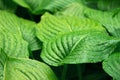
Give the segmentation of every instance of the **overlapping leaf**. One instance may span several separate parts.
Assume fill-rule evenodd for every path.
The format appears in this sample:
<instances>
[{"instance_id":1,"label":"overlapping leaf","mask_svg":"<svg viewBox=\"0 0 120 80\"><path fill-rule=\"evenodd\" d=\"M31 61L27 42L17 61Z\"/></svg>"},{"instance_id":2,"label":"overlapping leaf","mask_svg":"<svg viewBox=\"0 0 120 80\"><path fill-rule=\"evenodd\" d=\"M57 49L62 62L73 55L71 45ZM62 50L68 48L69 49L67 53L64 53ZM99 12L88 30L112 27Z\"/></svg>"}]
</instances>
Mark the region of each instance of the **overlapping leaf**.
<instances>
[{"instance_id":1,"label":"overlapping leaf","mask_svg":"<svg viewBox=\"0 0 120 80\"><path fill-rule=\"evenodd\" d=\"M6 59L7 55L6 57L6 54L3 54L3 51L1 47L0 48L0 80L3 80L3 76L4 72L3 69L4 71L4 66ZM1 45L1 44L0 43L0 45Z\"/></svg>"},{"instance_id":2,"label":"overlapping leaf","mask_svg":"<svg viewBox=\"0 0 120 80\"><path fill-rule=\"evenodd\" d=\"M119 25L120 19L120 14L119 9L111 11L112 12L104 12L96 10L92 10L92 9L88 11L84 14L87 14L88 17L97 21L104 25L104 26L110 33L112 35L116 37L120 37L120 23Z\"/></svg>"},{"instance_id":3,"label":"overlapping leaf","mask_svg":"<svg viewBox=\"0 0 120 80\"><path fill-rule=\"evenodd\" d=\"M104 12L96 10L92 10L91 8L91 10L87 12L87 15L88 17L97 21L104 25L104 26L112 36L119 38L120 38L120 23L119 25L120 19L120 14L119 9L113 10L109 12L108 11ZM111 56L106 60L103 62L103 67L106 72L110 75L117 80L118 80L120 79L119 74L119 67L118 69L119 65L119 61L120 63L119 59L120 55L119 57L120 45L120 43L117 43L117 49L116 47L115 52L116 52L118 53L113 53L113 55L109 55Z\"/></svg>"},{"instance_id":4,"label":"overlapping leaf","mask_svg":"<svg viewBox=\"0 0 120 80\"><path fill-rule=\"evenodd\" d=\"M0 10L6 10L11 12L15 12L15 11L17 7L17 5L11 0L0 0Z\"/></svg>"},{"instance_id":5,"label":"overlapping leaf","mask_svg":"<svg viewBox=\"0 0 120 80\"><path fill-rule=\"evenodd\" d=\"M5 11L0 11L0 38L1 36L0 41L1 45L0 46L9 56L20 57L27 57L29 56L28 47L29 46L32 51L33 50L37 50L41 48L41 42L37 39L35 35L35 31L36 23L34 23L34 22L22 19L19 18L13 14ZM27 23L24 23L25 22ZM29 42L29 45L28 44Z\"/></svg>"},{"instance_id":6,"label":"overlapping leaf","mask_svg":"<svg viewBox=\"0 0 120 80\"><path fill-rule=\"evenodd\" d=\"M119 30L120 26L119 28L120 24L119 25L120 18L119 20L120 16L120 12L119 11L120 9L116 9L111 11L105 11L105 12L98 10L91 9L82 5L83 4L75 3L70 6L68 6L68 8L61 12L62 14L67 15L81 17L88 17L92 19L101 23L102 25L103 23L103 25L110 33L112 35L116 37L120 37L120 32ZM105 2L101 0L100 0L99 2ZM113 2L118 2L116 0Z\"/></svg>"},{"instance_id":7,"label":"overlapping leaf","mask_svg":"<svg viewBox=\"0 0 120 80\"><path fill-rule=\"evenodd\" d=\"M49 41L44 43L44 45L43 49L42 54L41 56L44 61L51 65L58 66L58 65L69 64L67 63L71 64L86 63L92 63L101 61L107 58L110 53L114 51L115 45L119 42L116 40L112 39L107 35L105 33L93 31L91 30L83 30L83 31L72 33L72 32L68 34L64 34L60 36L58 36L53 39Z\"/></svg>"},{"instance_id":8,"label":"overlapping leaf","mask_svg":"<svg viewBox=\"0 0 120 80\"><path fill-rule=\"evenodd\" d=\"M26 53L27 54L23 54L24 55L28 56L28 45L32 51L33 50L37 50L41 48L41 42L36 38L35 33L35 27L37 26L35 22L34 24L34 22L19 18L13 14L5 11L0 11L0 29L1 33L0 31L1 36L0 34L1 38L2 48L4 48L6 53L10 54L10 55L14 56L16 55L16 57L19 53L19 56L23 56L22 55L22 53ZM29 45L28 44L29 42ZM15 52L15 55L14 54Z\"/></svg>"},{"instance_id":9,"label":"overlapping leaf","mask_svg":"<svg viewBox=\"0 0 120 80\"><path fill-rule=\"evenodd\" d=\"M1 43L0 47L6 52L8 56L19 57L27 57L29 56L28 49L28 44L27 42L23 40L22 35L20 31L20 27L19 27L20 25L18 19L13 14L2 11L0 11L0 45Z\"/></svg>"},{"instance_id":10,"label":"overlapping leaf","mask_svg":"<svg viewBox=\"0 0 120 80\"><path fill-rule=\"evenodd\" d=\"M61 9L70 4L75 2L79 2L78 3L82 1L80 0L14 0L15 2L24 7L29 9L30 10L35 14L39 14L44 12L44 10L48 10L49 11L54 12Z\"/></svg>"},{"instance_id":11,"label":"overlapping leaf","mask_svg":"<svg viewBox=\"0 0 120 80\"><path fill-rule=\"evenodd\" d=\"M63 34L68 32L72 32L86 29L92 29L92 28L97 30L100 31L105 32L105 29L99 24L92 20L84 18L85 19L80 19L75 17L63 16L54 16L47 13L46 14L42 16L42 20L41 21L38 25L36 33L38 37L41 41L45 42L49 40L59 34Z\"/></svg>"},{"instance_id":12,"label":"overlapping leaf","mask_svg":"<svg viewBox=\"0 0 120 80\"><path fill-rule=\"evenodd\" d=\"M120 64L120 53L113 53L110 57L103 62L103 69L111 76L116 80L119 80L120 78L120 66L119 68Z\"/></svg>"},{"instance_id":13,"label":"overlapping leaf","mask_svg":"<svg viewBox=\"0 0 120 80\"><path fill-rule=\"evenodd\" d=\"M86 17L84 15L84 11L86 7L79 3L72 3L72 4L67 6L67 7L60 11L62 12L59 12L63 15L68 15L66 16L70 15L68 16L80 17L78 18Z\"/></svg>"},{"instance_id":14,"label":"overlapping leaf","mask_svg":"<svg viewBox=\"0 0 120 80\"><path fill-rule=\"evenodd\" d=\"M80 19L80 18L71 17L67 16L68 17L62 16L53 16L49 14L45 14L42 18L41 22L38 24L37 33L36 33L39 39L44 42L43 48L41 56L44 61L51 65L57 66L65 64L70 64L83 63L94 62L98 62L103 60L107 57L108 57L111 52L113 52L114 49L119 40L114 39L110 37L102 26L94 21L89 19L84 18Z\"/></svg>"},{"instance_id":15,"label":"overlapping leaf","mask_svg":"<svg viewBox=\"0 0 120 80\"><path fill-rule=\"evenodd\" d=\"M118 0L98 0L98 8L102 10L110 10L115 9L120 7L119 3L120 5L120 1Z\"/></svg>"},{"instance_id":16,"label":"overlapping leaf","mask_svg":"<svg viewBox=\"0 0 120 80\"><path fill-rule=\"evenodd\" d=\"M22 19L20 19L21 25L22 26L20 26L23 38L29 43L29 46L31 50L37 50L41 48L41 44L42 44L37 38L35 35L35 27L37 27L36 23L28 20Z\"/></svg>"},{"instance_id":17,"label":"overlapping leaf","mask_svg":"<svg viewBox=\"0 0 120 80\"><path fill-rule=\"evenodd\" d=\"M50 67L41 62L38 62L33 60L21 58L14 58L8 57L1 49L0 52L0 80L57 80L56 76L55 75L51 69L50 68Z\"/></svg>"}]
</instances>

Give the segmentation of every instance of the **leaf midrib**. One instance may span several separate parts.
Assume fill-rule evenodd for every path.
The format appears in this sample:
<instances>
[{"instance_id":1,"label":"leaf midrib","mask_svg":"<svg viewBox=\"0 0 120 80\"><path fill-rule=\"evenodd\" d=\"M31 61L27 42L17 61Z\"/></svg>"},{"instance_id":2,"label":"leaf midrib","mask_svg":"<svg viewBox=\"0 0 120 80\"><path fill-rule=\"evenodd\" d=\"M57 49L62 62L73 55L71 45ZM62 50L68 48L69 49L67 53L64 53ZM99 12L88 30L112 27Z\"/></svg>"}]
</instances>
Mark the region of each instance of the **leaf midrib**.
<instances>
[{"instance_id":1,"label":"leaf midrib","mask_svg":"<svg viewBox=\"0 0 120 80\"><path fill-rule=\"evenodd\" d=\"M73 45L71 50L70 51L70 55L72 52L77 46L80 42L82 40L87 36L85 35L83 36Z\"/></svg>"},{"instance_id":2,"label":"leaf midrib","mask_svg":"<svg viewBox=\"0 0 120 80\"><path fill-rule=\"evenodd\" d=\"M85 35L81 37L72 47L68 55L66 55L66 56L63 60L62 62L70 55L80 42L80 41L84 39L87 35Z\"/></svg>"}]
</instances>

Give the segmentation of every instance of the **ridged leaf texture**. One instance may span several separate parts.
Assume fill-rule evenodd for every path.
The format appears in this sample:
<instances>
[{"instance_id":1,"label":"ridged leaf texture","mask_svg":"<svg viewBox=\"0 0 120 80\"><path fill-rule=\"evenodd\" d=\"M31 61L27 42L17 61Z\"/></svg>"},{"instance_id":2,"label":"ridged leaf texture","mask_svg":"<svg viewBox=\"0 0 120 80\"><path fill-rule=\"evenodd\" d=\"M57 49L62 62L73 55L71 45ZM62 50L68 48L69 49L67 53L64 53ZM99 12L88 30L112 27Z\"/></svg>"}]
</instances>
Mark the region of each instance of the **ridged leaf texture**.
<instances>
[{"instance_id":1,"label":"ridged leaf texture","mask_svg":"<svg viewBox=\"0 0 120 80\"><path fill-rule=\"evenodd\" d=\"M119 24L120 20L120 14L119 9L118 9L111 11L108 12L108 11L103 12L101 11L90 9L92 10L88 9L90 10L85 12L87 13L85 13L88 17L97 21L104 25L104 26L109 32L112 36L116 37L120 37L120 22Z\"/></svg>"},{"instance_id":2,"label":"ridged leaf texture","mask_svg":"<svg viewBox=\"0 0 120 80\"><path fill-rule=\"evenodd\" d=\"M42 13L46 10L52 12L56 12L58 10L62 9L66 6L72 3L76 2L80 3L78 2L81 2L81 0L12 0L14 1L20 5L24 7L29 9L29 10L33 12L31 13L37 14L41 14Z\"/></svg>"},{"instance_id":3,"label":"ridged leaf texture","mask_svg":"<svg viewBox=\"0 0 120 80\"><path fill-rule=\"evenodd\" d=\"M28 49L28 44L24 39L23 41L22 35L20 31L20 24L17 18L13 14L2 11L0 11L0 47L6 52L8 56L17 57L27 57L29 56Z\"/></svg>"},{"instance_id":4,"label":"ridged leaf texture","mask_svg":"<svg viewBox=\"0 0 120 80\"><path fill-rule=\"evenodd\" d=\"M36 23L31 21L20 18L11 13L4 11L0 11L0 38L1 36L0 41L1 45L0 45L5 52L11 56L11 55L14 56L19 56L23 57L24 56L28 57L29 56L28 49L31 50L37 50L41 48L41 43L37 38L35 34L35 27L37 26Z\"/></svg>"},{"instance_id":5,"label":"ridged leaf texture","mask_svg":"<svg viewBox=\"0 0 120 80\"><path fill-rule=\"evenodd\" d=\"M0 80L57 80L56 76L55 75L51 69L50 68L50 67L45 64L44 63L29 59L21 58L15 58L9 57L2 51L4 50L0 50Z\"/></svg>"},{"instance_id":6,"label":"ridged leaf texture","mask_svg":"<svg viewBox=\"0 0 120 80\"><path fill-rule=\"evenodd\" d=\"M41 46L42 44L38 39L35 34L35 29L37 26L37 24L35 22L23 19L20 19L21 25L20 24L21 32L23 37L29 44L29 46L32 51L35 50L41 49Z\"/></svg>"},{"instance_id":7,"label":"ridged leaf texture","mask_svg":"<svg viewBox=\"0 0 120 80\"><path fill-rule=\"evenodd\" d=\"M72 17L66 16L68 17L62 16L54 16L47 13L46 14L42 16L42 20L41 21L38 25L36 33L38 37L43 43L43 47L41 55L42 59L47 63L54 66L57 66L65 64L69 64L88 63L92 63L99 62L105 59L106 58L113 52L116 45L116 44L120 41L109 36L103 27L99 24L92 20L85 18L80 18Z\"/></svg>"},{"instance_id":8,"label":"ridged leaf texture","mask_svg":"<svg viewBox=\"0 0 120 80\"><path fill-rule=\"evenodd\" d=\"M111 76L114 78L112 79L119 80L120 78L120 53L113 53L110 57L103 62L103 68L105 71L106 72Z\"/></svg>"},{"instance_id":9,"label":"ridged leaf texture","mask_svg":"<svg viewBox=\"0 0 120 80\"><path fill-rule=\"evenodd\" d=\"M42 41L45 42L49 40L59 34L65 34L65 33L77 31L87 29L93 29L103 32L105 32L105 29L99 24L92 20L86 18L80 19L75 17L63 16L54 16L47 13L43 15L42 18L41 22L39 24L38 22L38 27L36 28L37 32L36 30L37 37Z\"/></svg>"},{"instance_id":10,"label":"ridged leaf texture","mask_svg":"<svg viewBox=\"0 0 120 80\"><path fill-rule=\"evenodd\" d=\"M82 3L76 3L78 2L74 3L73 3L65 7L64 9L57 13L57 15L64 15L69 16L67 15L76 17L80 18L84 18L85 17L84 13L87 8L86 9L86 5L85 7Z\"/></svg>"},{"instance_id":11,"label":"ridged leaf texture","mask_svg":"<svg viewBox=\"0 0 120 80\"><path fill-rule=\"evenodd\" d=\"M87 17L94 20L99 22L108 30L110 34L116 37L120 37L120 33L119 29L120 23L119 25L120 18L119 20L120 16L120 11L119 11L120 9L113 9L114 10L108 11L104 11L104 12L102 11L89 8L81 4L77 3L72 3L74 4L69 5L67 8L62 11L61 10L61 14L66 15L80 17L80 18L83 17ZM114 4L111 2L117 3L119 3L119 1L117 2L117 0L112 1L110 2L111 1L106 0L106 4L109 4L107 5L106 6L103 0L99 0L98 2L98 6L100 3L102 7L102 3L105 7L106 8L112 9L111 7L110 5ZM113 6L112 7L114 8L116 6L117 8L117 5L115 5ZM109 7L106 7L107 6Z\"/></svg>"},{"instance_id":12,"label":"ridged leaf texture","mask_svg":"<svg viewBox=\"0 0 120 80\"><path fill-rule=\"evenodd\" d=\"M65 64L70 64L87 63L92 63L99 62L105 59L113 52L116 45L119 41L120 40L116 40L112 39L107 35L105 33L93 31L91 30L82 30L84 31L77 32L73 32L66 34L61 35L56 37L53 39L49 41L44 43L42 52L41 56L44 61L51 65L56 66L62 65Z\"/></svg>"}]
</instances>

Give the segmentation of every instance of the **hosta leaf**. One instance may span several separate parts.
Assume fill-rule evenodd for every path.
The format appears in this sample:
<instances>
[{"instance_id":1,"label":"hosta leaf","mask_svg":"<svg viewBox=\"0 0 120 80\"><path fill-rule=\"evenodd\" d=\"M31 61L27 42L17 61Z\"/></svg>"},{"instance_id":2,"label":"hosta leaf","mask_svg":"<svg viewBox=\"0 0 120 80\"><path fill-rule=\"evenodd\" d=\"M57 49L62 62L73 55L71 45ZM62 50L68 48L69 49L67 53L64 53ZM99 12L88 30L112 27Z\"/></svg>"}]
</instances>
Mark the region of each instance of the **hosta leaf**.
<instances>
[{"instance_id":1,"label":"hosta leaf","mask_svg":"<svg viewBox=\"0 0 120 80\"><path fill-rule=\"evenodd\" d=\"M7 56L6 54L3 54L3 51L1 47L0 48L0 80L3 80L3 76L4 72L3 69L4 71L4 66ZM1 57L1 55L2 55L2 56Z\"/></svg>"},{"instance_id":2,"label":"hosta leaf","mask_svg":"<svg viewBox=\"0 0 120 80\"><path fill-rule=\"evenodd\" d=\"M120 7L119 3L120 5L120 1L118 0L98 0L98 8L102 10L110 10L115 9Z\"/></svg>"},{"instance_id":3,"label":"hosta leaf","mask_svg":"<svg viewBox=\"0 0 120 80\"><path fill-rule=\"evenodd\" d=\"M95 20L101 23L102 25L103 23L103 26L107 29L110 34L111 35L115 37L116 37L120 38L120 23L119 25L120 19L119 20L120 16L120 9L116 9L108 12L108 11L103 12L101 11L95 10L91 10L89 9L88 13L87 11L87 16L90 18ZM116 47L115 52L119 52L120 50L120 42L118 45L117 43L117 49ZM96 14L97 12L97 16Z\"/></svg>"},{"instance_id":4,"label":"hosta leaf","mask_svg":"<svg viewBox=\"0 0 120 80\"><path fill-rule=\"evenodd\" d=\"M103 69L111 76L116 80L119 80L120 78L120 53L113 53L113 54L109 56L109 58L104 61L103 64Z\"/></svg>"},{"instance_id":5,"label":"hosta leaf","mask_svg":"<svg viewBox=\"0 0 120 80\"><path fill-rule=\"evenodd\" d=\"M1 27L0 25L0 30L5 31L7 31L9 33L16 34L22 36L21 32L20 31L20 26L19 28L20 24L20 23L17 17L13 14L6 11L4 11L0 10L0 23Z\"/></svg>"},{"instance_id":6,"label":"hosta leaf","mask_svg":"<svg viewBox=\"0 0 120 80\"><path fill-rule=\"evenodd\" d=\"M86 13L88 17L97 21L104 25L104 26L110 33L112 35L116 37L120 37L120 22L119 24L120 20L120 14L119 9L117 10L112 11L110 12L106 12L108 11L104 12L95 10L90 10L86 12Z\"/></svg>"},{"instance_id":7,"label":"hosta leaf","mask_svg":"<svg viewBox=\"0 0 120 80\"><path fill-rule=\"evenodd\" d=\"M82 3L87 6L93 8L97 9L97 4L98 0L82 0Z\"/></svg>"},{"instance_id":8,"label":"hosta leaf","mask_svg":"<svg viewBox=\"0 0 120 80\"><path fill-rule=\"evenodd\" d=\"M15 11L17 7L17 5L11 0L0 0L0 10L6 10L11 12L15 12Z\"/></svg>"},{"instance_id":9,"label":"hosta leaf","mask_svg":"<svg viewBox=\"0 0 120 80\"><path fill-rule=\"evenodd\" d=\"M9 41L9 43L7 43L7 41L3 43L7 43L7 45L9 46L8 44L14 44L10 46L14 46L14 48L13 47L11 47L12 50L9 50L8 47L5 46L6 47L6 50L11 51L12 54L12 50L15 51L15 49L14 48L16 48L15 46L20 44L20 46L19 47L21 46L22 48L18 48L18 50L19 52L15 52L15 53L21 53L21 52L24 52L25 53L26 51L28 51L27 49L28 49L28 45L26 45L27 43L24 41L25 43L23 43L23 40L26 40L29 43L29 46L31 50L37 50L41 48L41 42L37 39L37 37L35 36L35 28L37 26L36 23L28 20L22 19L16 16L14 14L3 11L0 11L0 30L2 35L3 34L3 37L5 37L4 35L7 34L6 36L6 40L8 40ZM9 39L9 38L11 38L10 36L14 36L13 39ZM10 40L11 40L11 43L10 43ZM18 37L20 37L19 39ZM12 43L12 41L14 42ZM14 43L15 41L16 43ZM20 51L19 49L21 49ZM7 53L9 53L8 51ZM14 38L14 37L16 37ZM16 40L16 39L18 39ZM22 48L24 48L22 49ZM7 38L8 38L8 39ZM20 38L21 38L21 39ZM21 43L22 42L22 43ZM17 50L16 51L17 51ZM13 53L14 53L14 52Z\"/></svg>"},{"instance_id":10,"label":"hosta leaf","mask_svg":"<svg viewBox=\"0 0 120 80\"><path fill-rule=\"evenodd\" d=\"M61 15L66 15L73 16L81 18L84 17L84 9L85 11L84 7L85 8L82 4L78 3L74 3L70 5L69 5L59 13L63 14Z\"/></svg>"},{"instance_id":11,"label":"hosta leaf","mask_svg":"<svg viewBox=\"0 0 120 80\"><path fill-rule=\"evenodd\" d=\"M20 26L19 28L20 25L18 19L13 14L2 11L0 11L0 45L1 43L0 47L6 52L8 56L19 57L27 57L29 56L28 49L28 43L23 40L20 30Z\"/></svg>"},{"instance_id":12,"label":"hosta leaf","mask_svg":"<svg viewBox=\"0 0 120 80\"><path fill-rule=\"evenodd\" d=\"M45 12L43 11L46 10L53 12L56 12L54 11L59 10L72 3L77 2L81 2L81 0L14 0L15 2L24 7L27 8L33 12L31 13L38 14Z\"/></svg>"},{"instance_id":13,"label":"hosta leaf","mask_svg":"<svg viewBox=\"0 0 120 80\"><path fill-rule=\"evenodd\" d=\"M20 26L23 37L27 42L29 42L30 49L32 50L36 50L41 49L41 45L43 44L39 41L35 35L35 27L37 27L36 23L28 20L23 19L19 20L21 21L21 26Z\"/></svg>"},{"instance_id":14,"label":"hosta leaf","mask_svg":"<svg viewBox=\"0 0 120 80\"><path fill-rule=\"evenodd\" d=\"M14 34L9 33L6 31L4 31L4 32L0 30L1 31L0 34L0 45L1 43L0 47L3 48L5 52L6 52L8 56L19 57L24 57L28 58L29 54L28 49L28 43L24 41L21 37L21 36Z\"/></svg>"},{"instance_id":15,"label":"hosta leaf","mask_svg":"<svg viewBox=\"0 0 120 80\"><path fill-rule=\"evenodd\" d=\"M81 19L75 17L63 16L54 16L47 13L46 14L42 16L42 20L41 21L38 25L36 33L38 38L42 41L45 42L53 38L57 35L59 34L63 34L69 32L77 31L85 29L96 29L94 30L105 32L105 29L99 24L92 20L84 18L83 20L83 18Z\"/></svg>"},{"instance_id":16,"label":"hosta leaf","mask_svg":"<svg viewBox=\"0 0 120 80\"><path fill-rule=\"evenodd\" d=\"M0 80L57 80L56 76L55 75L51 69L50 68L50 67L45 64L44 63L29 59L20 58L16 59L18 58L13 58L9 57L2 52L4 51L1 51L0 54Z\"/></svg>"},{"instance_id":17,"label":"hosta leaf","mask_svg":"<svg viewBox=\"0 0 120 80\"><path fill-rule=\"evenodd\" d=\"M55 66L57 66L65 64L70 64L87 63L93 63L101 61L105 59L109 56L110 53L112 53L116 45L119 41L119 40L114 39L110 37L105 33L96 31L97 30L83 30L79 32L71 32L67 34L63 34L56 37L44 43L44 44L41 56L44 61L49 64Z\"/></svg>"}]
</instances>

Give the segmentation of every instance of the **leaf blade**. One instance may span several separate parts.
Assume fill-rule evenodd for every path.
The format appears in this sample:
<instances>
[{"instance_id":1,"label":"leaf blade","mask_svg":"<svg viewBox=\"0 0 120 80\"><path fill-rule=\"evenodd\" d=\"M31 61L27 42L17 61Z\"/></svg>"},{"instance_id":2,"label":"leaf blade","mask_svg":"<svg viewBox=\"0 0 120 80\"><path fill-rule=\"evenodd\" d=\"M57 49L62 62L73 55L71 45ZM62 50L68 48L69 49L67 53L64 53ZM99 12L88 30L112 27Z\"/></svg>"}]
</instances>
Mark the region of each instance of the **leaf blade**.
<instances>
[{"instance_id":1,"label":"leaf blade","mask_svg":"<svg viewBox=\"0 0 120 80\"><path fill-rule=\"evenodd\" d=\"M114 53L108 57L104 62L103 60L103 68L105 71L106 72L111 76L117 80L119 80L120 78L119 74L120 76L119 70L120 72L119 64L120 66L120 60L119 62L120 58L120 53Z\"/></svg>"},{"instance_id":2,"label":"leaf blade","mask_svg":"<svg viewBox=\"0 0 120 80\"><path fill-rule=\"evenodd\" d=\"M102 24L99 24L92 20L85 18L80 19L75 17L63 16L54 16L47 13L46 14L42 16L42 19L40 23L38 23L38 27L36 29L36 34L39 39L43 42L44 42L53 38L57 35L60 34L64 34L70 32L78 31L86 29L90 29L92 28L97 30L100 31L106 32L105 29L100 25Z\"/></svg>"},{"instance_id":3,"label":"leaf blade","mask_svg":"<svg viewBox=\"0 0 120 80\"><path fill-rule=\"evenodd\" d=\"M44 63L29 59L23 58L16 58L8 57L1 49L0 52L0 63L3 63L1 64L0 65L0 79L3 80L57 80L57 79L54 73L50 68L50 67L45 64Z\"/></svg>"},{"instance_id":4,"label":"leaf blade","mask_svg":"<svg viewBox=\"0 0 120 80\"><path fill-rule=\"evenodd\" d=\"M0 38L1 36L0 41L0 45L1 43L0 47L6 52L8 56L17 57L23 57L28 58L29 56L28 48L28 44L27 42L23 40L22 35L20 30L20 26L19 28L20 24L19 21L17 17L11 13L4 11L0 11Z\"/></svg>"},{"instance_id":5,"label":"leaf blade","mask_svg":"<svg viewBox=\"0 0 120 80\"><path fill-rule=\"evenodd\" d=\"M13 1L22 6L29 9L32 13L36 14L40 14L46 12L43 10L46 10L52 12L56 12L57 10L61 10L62 9L66 6L72 3L76 2L80 3L82 1L78 0L65 0L67 1L61 0L56 0L58 1L54 0L49 1L51 0L44 0L46 1L42 0L24 0L18 1L20 0L13 0Z\"/></svg>"},{"instance_id":6,"label":"leaf blade","mask_svg":"<svg viewBox=\"0 0 120 80\"><path fill-rule=\"evenodd\" d=\"M43 48L41 55L42 59L47 63L54 66L59 66L65 64L70 64L87 63L92 63L99 62L107 58L109 55L110 54L114 51L116 44L120 41L118 40L110 39L110 37L104 33L104 34L101 32L94 31L88 30L89 31L85 30L87 31L75 32L71 32L71 33L58 36L53 39L49 41L44 43Z\"/></svg>"}]
</instances>

